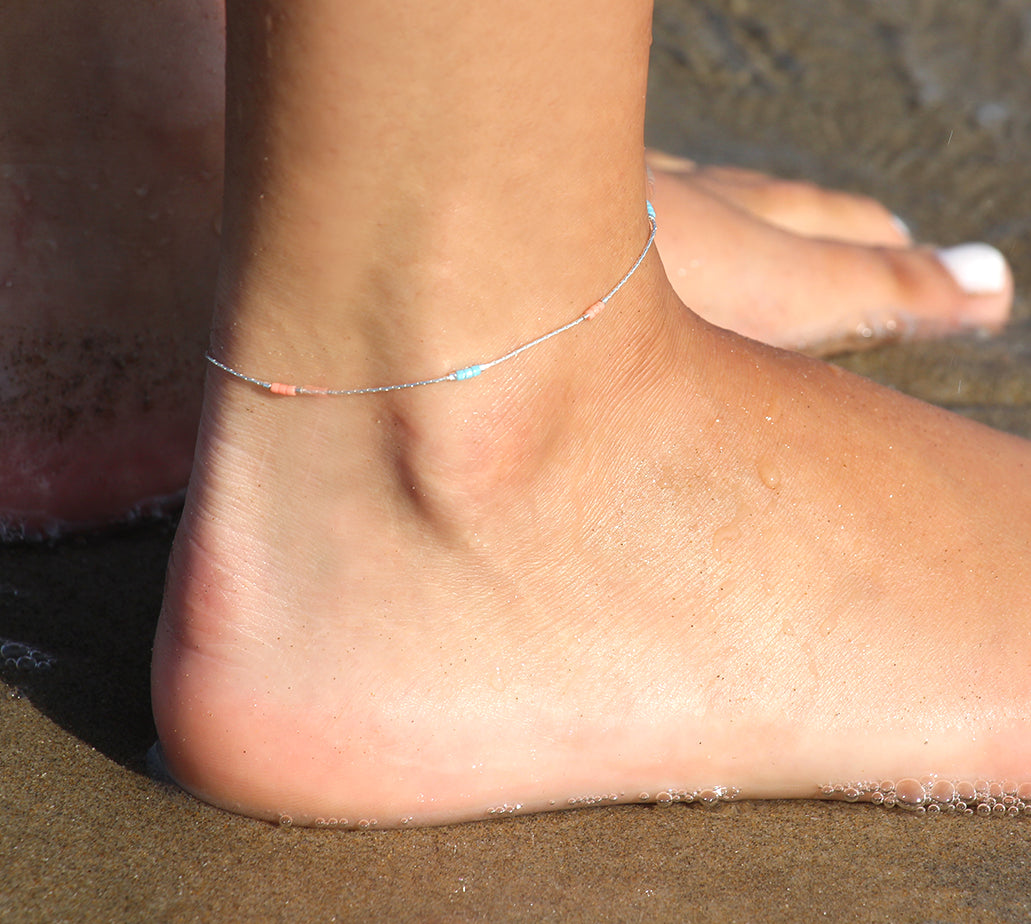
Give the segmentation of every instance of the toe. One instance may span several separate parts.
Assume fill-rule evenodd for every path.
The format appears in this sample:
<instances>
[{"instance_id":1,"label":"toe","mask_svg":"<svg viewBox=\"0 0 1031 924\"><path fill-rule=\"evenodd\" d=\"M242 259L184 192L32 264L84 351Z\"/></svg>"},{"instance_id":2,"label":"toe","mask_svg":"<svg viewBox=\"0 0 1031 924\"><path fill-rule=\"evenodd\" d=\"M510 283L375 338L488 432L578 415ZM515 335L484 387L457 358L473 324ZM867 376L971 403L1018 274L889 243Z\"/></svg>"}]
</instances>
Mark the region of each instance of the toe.
<instances>
[{"instance_id":1,"label":"toe","mask_svg":"<svg viewBox=\"0 0 1031 924\"><path fill-rule=\"evenodd\" d=\"M880 248L812 242L814 263L825 303L836 306L833 311L806 315L806 305L813 309L815 301L796 294L798 334L805 332L798 345L808 352L825 355L837 351L874 346L893 340L932 338L971 329L998 330L1008 318L1013 296L1013 278L1003 255L990 245L974 243L938 250L930 248Z\"/></svg>"},{"instance_id":2,"label":"toe","mask_svg":"<svg viewBox=\"0 0 1031 924\"><path fill-rule=\"evenodd\" d=\"M826 189L806 182L778 180L754 172L730 168L699 168L691 178L712 194L721 196L777 227L804 236L878 246L904 247L912 243L908 228L900 219L880 203L870 197Z\"/></svg>"},{"instance_id":3,"label":"toe","mask_svg":"<svg viewBox=\"0 0 1031 924\"><path fill-rule=\"evenodd\" d=\"M688 184L709 195L718 197L775 226L804 236L882 246L909 246L912 240L906 224L877 201L866 196L825 189L811 183L779 179L754 170L733 166L705 166L688 159L649 149L646 158L658 196L665 199L668 184Z\"/></svg>"}]
</instances>

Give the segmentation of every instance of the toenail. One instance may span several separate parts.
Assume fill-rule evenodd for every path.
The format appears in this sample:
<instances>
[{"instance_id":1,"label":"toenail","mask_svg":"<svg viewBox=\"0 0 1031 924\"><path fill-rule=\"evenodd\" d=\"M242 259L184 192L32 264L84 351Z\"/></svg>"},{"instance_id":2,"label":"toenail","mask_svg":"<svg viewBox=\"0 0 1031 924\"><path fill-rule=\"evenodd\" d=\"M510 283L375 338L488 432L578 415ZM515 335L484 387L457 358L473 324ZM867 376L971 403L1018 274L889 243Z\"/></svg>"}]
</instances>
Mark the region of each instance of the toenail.
<instances>
[{"instance_id":1,"label":"toenail","mask_svg":"<svg viewBox=\"0 0 1031 924\"><path fill-rule=\"evenodd\" d=\"M909 226L901 217L896 214L892 214L891 218L894 225L899 232L908 240L912 241L912 233Z\"/></svg>"},{"instance_id":2,"label":"toenail","mask_svg":"<svg viewBox=\"0 0 1031 924\"><path fill-rule=\"evenodd\" d=\"M970 295L999 293L1004 289L1007 281L1007 264L1005 258L996 248L984 243L968 243L937 251L937 257L963 291Z\"/></svg>"}]
</instances>

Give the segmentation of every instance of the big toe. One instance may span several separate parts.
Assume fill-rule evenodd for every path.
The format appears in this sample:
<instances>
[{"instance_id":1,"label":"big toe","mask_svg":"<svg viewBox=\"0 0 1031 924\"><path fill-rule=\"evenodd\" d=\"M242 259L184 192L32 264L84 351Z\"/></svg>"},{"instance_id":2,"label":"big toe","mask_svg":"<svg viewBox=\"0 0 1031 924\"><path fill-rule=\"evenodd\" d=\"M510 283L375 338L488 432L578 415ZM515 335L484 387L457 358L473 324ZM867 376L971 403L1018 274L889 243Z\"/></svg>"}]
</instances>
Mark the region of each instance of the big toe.
<instances>
[{"instance_id":1,"label":"big toe","mask_svg":"<svg viewBox=\"0 0 1031 924\"><path fill-rule=\"evenodd\" d=\"M733 252L695 240L692 260L666 263L672 283L687 305L712 322L773 345L820 355L875 346L889 341L934 338L970 329L996 330L1007 321L1013 297L1013 278L1004 256L995 248L981 242L940 249L878 247L809 239L754 226L735 237ZM750 259L742 261L739 253L749 253Z\"/></svg>"},{"instance_id":2,"label":"big toe","mask_svg":"<svg viewBox=\"0 0 1031 924\"><path fill-rule=\"evenodd\" d=\"M876 336L877 322L895 320L899 335L912 337L931 336L971 329L996 330L1007 322L1013 298L1013 279L1005 257L998 249L986 243L974 242L945 248L883 249L874 251L876 260L880 263L886 295L882 301L883 311L871 309L870 320Z\"/></svg>"},{"instance_id":3,"label":"big toe","mask_svg":"<svg viewBox=\"0 0 1031 924\"><path fill-rule=\"evenodd\" d=\"M807 302L799 297L795 344L781 343L821 354L878 345L887 341L932 338L968 330L996 330L1007 322L1013 298L1013 278L1006 260L1000 251L986 243L968 243L946 248L865 248L852 245L831 245L823 281L827 286L826 299L837 308L822 318L819 313L807 313Z\"/></svg>"}]
</instances>

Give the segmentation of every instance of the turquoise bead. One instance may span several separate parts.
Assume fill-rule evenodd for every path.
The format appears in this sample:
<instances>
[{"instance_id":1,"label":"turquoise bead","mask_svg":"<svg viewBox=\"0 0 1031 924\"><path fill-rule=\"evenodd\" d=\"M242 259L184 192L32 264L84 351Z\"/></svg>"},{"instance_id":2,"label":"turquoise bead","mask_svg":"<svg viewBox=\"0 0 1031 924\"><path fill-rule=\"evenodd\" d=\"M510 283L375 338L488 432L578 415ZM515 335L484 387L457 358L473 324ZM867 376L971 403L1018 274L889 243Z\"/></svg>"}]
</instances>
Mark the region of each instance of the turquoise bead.
<instances>
[{"instance_id":1,"label":"turquoise bead","mask_svg":"<svg viewBox=\"0 0 1031 924\"><path fill-rule=\"evenodd\" d=\"M453 374L456 381L461 381L473 378L479 376L483 371L483 365L477 364L458 370Z\"/></svg>"}]
</instances>

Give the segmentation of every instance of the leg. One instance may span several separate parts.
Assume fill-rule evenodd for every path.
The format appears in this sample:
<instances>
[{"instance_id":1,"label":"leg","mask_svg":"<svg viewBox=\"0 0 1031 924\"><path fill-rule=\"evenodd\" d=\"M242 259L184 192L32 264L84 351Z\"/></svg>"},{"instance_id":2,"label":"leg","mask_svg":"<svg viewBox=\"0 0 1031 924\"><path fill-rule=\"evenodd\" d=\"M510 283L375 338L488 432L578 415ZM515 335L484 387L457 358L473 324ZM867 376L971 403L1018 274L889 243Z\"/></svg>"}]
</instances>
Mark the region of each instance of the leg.
<instances>
[{"instance_id":1,"label":"leg","mask_svg":"<svg viewBox=\"0 0 1031 924\"><path fill-rule=\"evenodd\" d=\"M89 8L63 1L42 6L19 5L0 28L4 132L0 136L0 313L3 319L0 358L5 440L0 452L0 536L45 534L124 518L133 509L152 507L182 488L189 472L200 401L200 359L209 324L216 261L221 187L223 14L221 0L168 0L144 6L113 0ZM820 244L783 234L783 228L854 243L900 245L887 212L861 200L757 180L738 171L699 171L653 156L664 256L680 296L712 321L773 343L815 350L909 333L936 334L970 322L994 327L1004 317L1010 297L1009 280L995 296L966 298L933 273L908 271L909 264L926 265L922 255L897 253L889 265L872 258L866 247L837 247L831 259ZM835 300L806 268L815 263L834 268ZM751 280L741 280L738 259L743 234L749 241Z\"/></svg>"},{"instance_id":2,"label":"leg","mask_svg":"<svg viewBox=\"0 0 1031 924\"><path fill-rule=\"evenodd\" d=\"M938 774L959 780L1031 777L1026 632L1031 511L1029 446L831 368L713 329L679 304L653 255L600 317L472 381L346 399L274 397L215 369L209 373L195 475L175 546L152 666L155 715L169 771L195 794L241 813L313 823L428 823L563 806L584 798L626 801L724 786L748 796L814 796L825 783ZM224 254L212 348L221 361L265 379L344 387L422 379L502 352L576 316L623 274L646 237L641 132L650 11L638 3L598 18L586 2L491 7L460 2L387 8L361 0L243 0L230 6L229 163Z\"/></svg>"}]
</instances>

